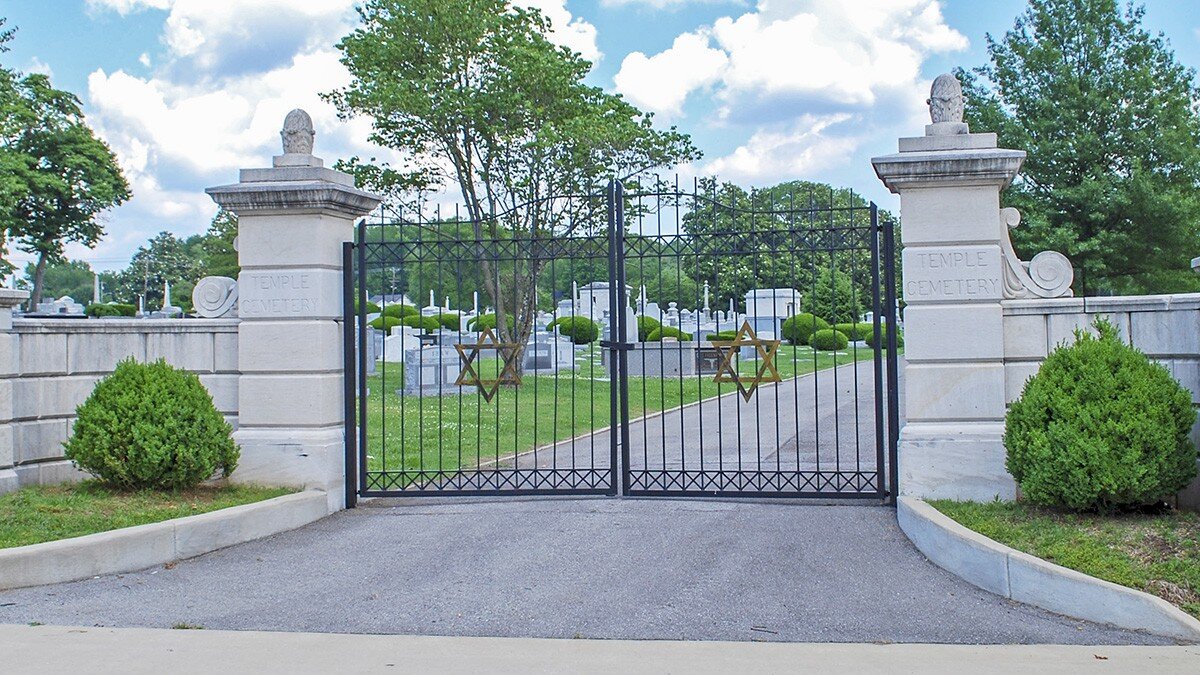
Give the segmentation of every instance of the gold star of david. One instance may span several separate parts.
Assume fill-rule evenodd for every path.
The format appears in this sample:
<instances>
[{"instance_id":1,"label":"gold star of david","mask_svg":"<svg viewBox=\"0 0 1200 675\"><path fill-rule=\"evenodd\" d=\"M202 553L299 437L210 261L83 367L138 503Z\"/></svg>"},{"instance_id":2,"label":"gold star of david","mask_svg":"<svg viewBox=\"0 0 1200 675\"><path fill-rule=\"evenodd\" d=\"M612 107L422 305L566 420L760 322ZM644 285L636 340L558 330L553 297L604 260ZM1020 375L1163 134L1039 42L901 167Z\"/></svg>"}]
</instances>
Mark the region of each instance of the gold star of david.
<instances>
[{"instance_id":1,"label":"gold star of david","mask_svg":"<svg viewBox=\"0 0 1200 675\"><path fill-rule=\"evenodd\" d=\"M517 344L511 343L500 343L490 328L485 328L480 334L477 344L469 345L456 344L455 347L463 364L463 368L454 384L461 386L476 386L486 402L490 403L498 391L501 384L519 385L522 381L516 365ZM483 379L476 369L477 360L485 349L495 351L502 360L502 366L498 377L493 379Z\"/></svg>"},{"instance_id":2,"label":"gold star of david","mask_svg":"<svg viewBox=\"0 0 1200 675\"><path fill-rule=\"evenodd\" d=\"M781 378L774 363L774 358L781 343L779 340L760 340L749 323L745 322L732 340L712 340L713 346L724 350L723 357L714 379L715 383L734 383L747 403L760 383L780 382ZM760 357L760 364L754 377L741 377L735 364L735 358L743 346L754 346Z\"/></svg>"}]
</instances>

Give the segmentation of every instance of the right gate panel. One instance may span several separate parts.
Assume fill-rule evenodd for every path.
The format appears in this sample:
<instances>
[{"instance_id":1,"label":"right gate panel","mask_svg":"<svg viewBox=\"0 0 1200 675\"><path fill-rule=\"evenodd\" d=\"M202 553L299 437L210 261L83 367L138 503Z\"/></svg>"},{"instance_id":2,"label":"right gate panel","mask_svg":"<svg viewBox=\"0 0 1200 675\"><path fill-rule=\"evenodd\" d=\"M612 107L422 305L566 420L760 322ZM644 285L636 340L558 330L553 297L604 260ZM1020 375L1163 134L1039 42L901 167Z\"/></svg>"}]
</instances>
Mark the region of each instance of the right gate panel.
<instances>
[{"instance_id":1,"label":"right gate panel","mask_svg":"<svg viewBox=\"0 0 1200 675\"><path fill-rule=\"evenodd\" d=\"M628 289L638 339L621 349L621 439L624 494L645 496L732 495L791 497L885 497L888 493L885 467L893 444L887 421L896 404L888 364L896 352L887 350L892 262L875 207L855 195L797 182L751 193L729 185L698 181L690 191L672 187L624 194L619 203L625 234L615 287Z\"/></svg>"}]
</instances>

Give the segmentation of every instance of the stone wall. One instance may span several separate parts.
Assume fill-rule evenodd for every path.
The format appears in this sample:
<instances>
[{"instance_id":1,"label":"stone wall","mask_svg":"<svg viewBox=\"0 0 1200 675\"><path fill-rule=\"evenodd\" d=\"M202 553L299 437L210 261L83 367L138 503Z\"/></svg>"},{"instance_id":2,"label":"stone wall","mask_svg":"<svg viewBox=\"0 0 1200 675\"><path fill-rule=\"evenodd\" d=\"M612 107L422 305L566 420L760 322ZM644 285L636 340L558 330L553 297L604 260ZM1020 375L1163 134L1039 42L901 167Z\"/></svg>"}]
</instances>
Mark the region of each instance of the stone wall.
<instances>
[{"instance_id":1,"label":"stone wall","mask_svg":"<svg viewBox=\"0 0 1200 675\"><path fill-rule=\"evenodd\" d=\"M1153 359L1166 366L1180 383L1191 391L1194 405L1200 406L1200 293L1187 294L1113 297L1009 300L1003 302L1005 399L1009 403L1019 396L1026 382L1037 370L1050 351L1060 344L1072 342L1076 328L1088 328L1098 316L1113 322L1126 340ZM1200 507L1200 479L1181 495L1181 505L1193 508ZM1200 421L1192 430L1192 440L1200 444Z\"/></svg>"},{"instance_id":2,"label":"stone wall","mask_svg":"<svg viewBox=\"0 0 1200 675\"><path fill-rule=\"evenodd\" d=\"M131 356L142 362L162 358L171 364L197 373L213 397L216 406L236 428L238 415L238 319L156 320L114 319L15 319L11 331L0 332L0 353L5 367L0 368L0 391L11 397L11 412L0 416L0 465L0 493L31 484L50 484L82 477L63 456L62 443L69 437L76 407L86 399L99 379L112 371L120 360Z\"/></svg>"}]
</instances>

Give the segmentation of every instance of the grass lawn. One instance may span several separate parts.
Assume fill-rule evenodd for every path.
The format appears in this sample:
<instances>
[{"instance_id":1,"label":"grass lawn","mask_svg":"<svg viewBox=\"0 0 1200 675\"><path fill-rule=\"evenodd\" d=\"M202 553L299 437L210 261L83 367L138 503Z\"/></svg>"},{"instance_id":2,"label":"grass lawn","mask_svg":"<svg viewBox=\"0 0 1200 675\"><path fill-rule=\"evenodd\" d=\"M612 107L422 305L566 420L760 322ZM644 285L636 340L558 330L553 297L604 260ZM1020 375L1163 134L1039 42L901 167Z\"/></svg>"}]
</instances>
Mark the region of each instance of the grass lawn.
<instances>
[{"instance_id":1,"label":"grass lawn","mask_svg":"<svg viewBox=\"0 0 1200 675\"><path fill-rule=\"evenodd\" d=\"M519 386L503 386L490 404L469 387L463 393L443 396L402 396L403 375L400 363L380 363L375 375L368 377L367 426L368 471L458 470L486 466L519 453L610 426L610 382L600 360L601 348L595 344L576 352L577 368L552 374L526 375ZM631 418L736 391L735 385L714 383L712 374L662 378L632 378L628 379L629 413ZM861 347L840 352L814 352L810 347L783 345L774 359L780 375L784 380L834 366L858 363L865 368L873 368L873 350ZM761 362L743 359L738 365L740 374L752 375ZM607 465L608 446L594 448L598 465ZM496 359L482 363L483 376L496 373Z\"/></svg>"},{"instance_id":2,"label":"grass lawn","mask_svg":"<svg viewBox=\"0 0 1200 675\"><path fill-rule=\"evenodd\" d=\"M1154 594L1178 606L1190 614L1200 618L1200 513L1174 512L1158 515L1115 515L1067 514L1016 503L976 503L939 500L931 502L934 507L966 527L1016 549L1092 576Z\"/></svg>"},{"instance_id":3,"label":"grass lawn","mask_svg":"<svg viewBox=\"0 0 1200 675\"><path fill-rule=\"evenodd\" d=\"M95 480L50 486L31 486L0 496L0 548L28 545L198 514L281 496L296 491L289 488L272 488L240 485L206 486L179 492L123 492L110 489Z\"/></svg>"}]
</instances>

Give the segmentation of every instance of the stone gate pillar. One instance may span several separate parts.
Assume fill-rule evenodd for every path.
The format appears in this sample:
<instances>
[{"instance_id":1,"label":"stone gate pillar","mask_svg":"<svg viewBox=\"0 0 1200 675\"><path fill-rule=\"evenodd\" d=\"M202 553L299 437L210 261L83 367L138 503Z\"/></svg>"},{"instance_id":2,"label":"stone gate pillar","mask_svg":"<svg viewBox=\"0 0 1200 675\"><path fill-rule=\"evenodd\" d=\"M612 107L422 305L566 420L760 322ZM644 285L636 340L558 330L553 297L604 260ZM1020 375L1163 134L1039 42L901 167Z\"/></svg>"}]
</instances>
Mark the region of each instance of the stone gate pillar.
<instances>
[{"instance_id":1,"label":"stone gate pillar","mask_svg":"<svg viewBox=\"0 0 1200 675\"><path fill-rule=\"evenodd\" d=\"M1006 470L1002 437L1005 412L1004 347L1002 304L1005 294L1008 241L1000 205L1000 191L1014 179L1026 155L1023 151L999 149L995 133L971 133L962 121L963 99L959 82L950 74L936 79L929 102L932 120L924 136L899 140L899 153L872 159L877 175L901 200L902 296L905 302L905 423L899 437L900 493L922 497L986 500L1015 498L1015 483Z\"/></svg>"},{"instance_id":2,"label":"stone gate pillar","mask_svg":"<svg viewBox=\"0 0 1200 675\"><path fill-rule=\"evenodd\" d=\"M342 243L352 239L355 220L376 208L381 198L356 188L350 175L324 167L322 160L312 155L314 132L308 114L294 109L286 118L283 131L283 154L275 157L271 168L241 170L239 183L207 189L207 193L222 207L238 215L238 253L241 270L237 282L239 326L239 427L234 436L242 450L239 466L232 478L237 481L323 489L328 492L330 511L344 507L344 460L342 342Z\"/></svg>"}]
</instances>

